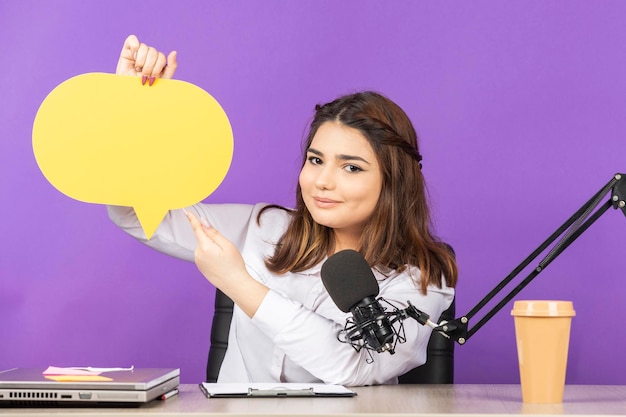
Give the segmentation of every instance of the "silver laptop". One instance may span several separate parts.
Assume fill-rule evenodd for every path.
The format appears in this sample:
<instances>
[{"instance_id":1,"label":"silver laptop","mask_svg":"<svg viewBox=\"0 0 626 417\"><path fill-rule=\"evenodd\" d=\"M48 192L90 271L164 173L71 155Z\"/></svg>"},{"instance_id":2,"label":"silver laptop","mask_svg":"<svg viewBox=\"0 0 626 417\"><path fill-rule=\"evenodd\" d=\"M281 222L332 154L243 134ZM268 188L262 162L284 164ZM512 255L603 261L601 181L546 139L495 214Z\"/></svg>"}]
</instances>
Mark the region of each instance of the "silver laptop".
<instances>
[{"instance_id":1,"label":"silver laptop","mask_svg":"<svg viewBox=\"0 0 626 417\"><path fill-rule=\"evenodd\" d=\"M148 368L106 372L101 374L107 381L84 381L76 380L58 381L43 374L44 368L15 368L0 372L0 406L71 405L75 404L96 405L105 403L114 404L124 403L128 405L145 403L173 392L179 387L180 370L171 368Z\"/></svg>"}]
</instances>

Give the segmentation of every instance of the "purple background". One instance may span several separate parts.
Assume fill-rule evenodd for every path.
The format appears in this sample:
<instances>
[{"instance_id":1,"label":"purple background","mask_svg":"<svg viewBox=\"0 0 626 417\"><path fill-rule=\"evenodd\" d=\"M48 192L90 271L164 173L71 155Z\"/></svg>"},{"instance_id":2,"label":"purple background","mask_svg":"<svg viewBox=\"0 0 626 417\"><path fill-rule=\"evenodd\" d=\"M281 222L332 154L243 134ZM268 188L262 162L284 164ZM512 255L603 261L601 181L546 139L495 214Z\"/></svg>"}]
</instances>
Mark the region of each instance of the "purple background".
<instances>
[{"instance_id":1,"label":"purple background","mask_svg":"<svg viewBox=\"0 0 626 417\"><path fill-rule=\"evenodd\" d=\"M165 51L178 50L180 67L176 77L195 84L212 94L224 106L235 131L235 156L226 180L207 201L252 203L260 201L292 205L301 142L314 105L356 90L375 89L389 96L407 111L419 132L438 234L456 248L461 273L457 299L457 317L465 313L617 172L625 172L626 134L626 3L622 1L486 1L464 2L399 1L296 1L5 1L0 2L0 219L0 366L180 366L184 383L196 383L203 379L212 313L213 287L190 264L159 254L132 240L110 223L103 206L81 203L62 195L47 182L34 162L30 132L38 106L55 86L76 75L89 72L113 72L124 38L131 33ZM567 382L577 384L626 384L623 327L626 259L623 247L626 218L612 209L516 298L573 300L577 315L573 321ZM456 383L518 383L518 373L511 305L507 306L456 353Z\"/></svg>"}]
</instances>

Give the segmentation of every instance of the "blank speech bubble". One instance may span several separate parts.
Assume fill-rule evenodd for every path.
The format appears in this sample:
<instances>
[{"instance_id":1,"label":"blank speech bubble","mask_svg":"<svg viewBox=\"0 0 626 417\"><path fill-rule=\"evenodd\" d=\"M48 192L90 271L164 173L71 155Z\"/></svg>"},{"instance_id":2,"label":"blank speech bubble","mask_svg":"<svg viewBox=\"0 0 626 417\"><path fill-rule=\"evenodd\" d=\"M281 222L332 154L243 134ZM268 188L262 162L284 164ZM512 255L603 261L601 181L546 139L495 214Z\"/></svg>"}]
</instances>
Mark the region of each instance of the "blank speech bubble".
<instances>
[{"instance_id":1,"label":"blank speech bubble","mask_svg":"<svg viewBox=\"0 0 626 417\"><path fill-rule=\"evenodd\" d=\"M177 80L157 79L153 86L141 85L140 78L100 73L89 73L74 77L57 86L45 99L38 110L33 127L33 148L36 161L47 180L63 194L83 202L133 207L147 237L151 237L168 210L185 207L203 200L219 186L229 169L234 147L232 130L227 115L217 101L205 91L195 85Z\"/></svg>"}]
</instances>

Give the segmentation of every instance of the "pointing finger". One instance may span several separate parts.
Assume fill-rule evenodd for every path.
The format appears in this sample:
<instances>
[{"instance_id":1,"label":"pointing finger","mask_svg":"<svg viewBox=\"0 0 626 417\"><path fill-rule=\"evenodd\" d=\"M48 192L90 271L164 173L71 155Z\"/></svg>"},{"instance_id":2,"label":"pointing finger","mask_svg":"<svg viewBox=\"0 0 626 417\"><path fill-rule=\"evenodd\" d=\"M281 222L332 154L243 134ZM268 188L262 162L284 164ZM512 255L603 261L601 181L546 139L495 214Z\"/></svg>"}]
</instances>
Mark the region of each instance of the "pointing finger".
<instances>
[{"instance_id":1,"label":"pointing finger","mask_svg":"<svg viewBox=\"0 0 626 417\"><path fill-rule=\"evenodd\" d=\"M205 232L205 228L197 217L192 213L186 210L183 210L188 220L191 225L195 235L198 242L203 241L208 238Z\"/></svg>"}]
</instances>

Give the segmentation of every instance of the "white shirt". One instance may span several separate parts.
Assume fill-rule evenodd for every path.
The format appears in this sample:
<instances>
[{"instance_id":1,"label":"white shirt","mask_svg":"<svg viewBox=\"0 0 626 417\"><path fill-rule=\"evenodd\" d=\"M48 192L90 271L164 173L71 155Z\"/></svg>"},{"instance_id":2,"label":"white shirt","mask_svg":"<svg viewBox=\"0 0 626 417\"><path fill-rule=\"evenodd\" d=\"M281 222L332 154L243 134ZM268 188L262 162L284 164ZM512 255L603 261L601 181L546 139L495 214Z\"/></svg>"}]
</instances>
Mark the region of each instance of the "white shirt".
<instances>
[{"instance_id":1,"label":"white shirt","mask_svg":"<svg viewBox=\"0 0 626 417\"><path fill-rule=\"evenodd\" d=\"M219 205L197 204L187 209L203 217L240 250L250 275L270 289L254 316L250 318L235 305L230 331L228 347L217 382L321 382L351 386L396 383L398 376L424 363L431 329L411 319L403 321L407 341L396 346L395 354L371 352L374 361L369 360L369 353L365 348L357 352L350 344L338 342L337 333L343 329L350 314L342 312L333 302L322 283L320 273L322 263L304 272L279 275L269 272L263 260L274 252L274 245L286 230L290 217L289 213L279 209L269 209L262 215L260 226L256 221L258 212L264 205L223 204ZM149 246L167 254L192 262L197 242L192 229L182 210L175 210L168 213L151 239L147 241L132 208L108 206L110 218L123 230ZM454 289L447 287L444 282L443 288L429 286L427 296L421 294L414 280L419 281L419 269L412 267L402 272L373 270L380 288L379 296L401 309L407 308L407 299L419 309L436 319L450 306L454 296Z\"/></svg>"}]
</instances>

